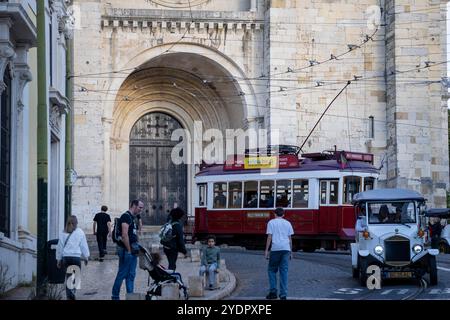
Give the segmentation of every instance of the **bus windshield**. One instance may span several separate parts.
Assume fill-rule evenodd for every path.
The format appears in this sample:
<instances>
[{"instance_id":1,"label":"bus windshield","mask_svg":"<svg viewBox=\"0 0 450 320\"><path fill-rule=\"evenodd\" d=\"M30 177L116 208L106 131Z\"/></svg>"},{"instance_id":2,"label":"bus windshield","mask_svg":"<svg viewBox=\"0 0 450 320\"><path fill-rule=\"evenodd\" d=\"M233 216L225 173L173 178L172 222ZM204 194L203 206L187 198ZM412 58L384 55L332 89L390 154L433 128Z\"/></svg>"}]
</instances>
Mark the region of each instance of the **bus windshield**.
<instances>
[{"instance_id":1,"label":"bus windshield","mask_svg":"<svg viewBox=\"0 0 450 320\"><path fill-rule=\"evenodd\" d=\"M393 224L416 223L416 218L415 203L412 201L399 201L397 202L375 202L366 204L368 205L369 223L371 224Z\"/></svg>"}]
</instances>

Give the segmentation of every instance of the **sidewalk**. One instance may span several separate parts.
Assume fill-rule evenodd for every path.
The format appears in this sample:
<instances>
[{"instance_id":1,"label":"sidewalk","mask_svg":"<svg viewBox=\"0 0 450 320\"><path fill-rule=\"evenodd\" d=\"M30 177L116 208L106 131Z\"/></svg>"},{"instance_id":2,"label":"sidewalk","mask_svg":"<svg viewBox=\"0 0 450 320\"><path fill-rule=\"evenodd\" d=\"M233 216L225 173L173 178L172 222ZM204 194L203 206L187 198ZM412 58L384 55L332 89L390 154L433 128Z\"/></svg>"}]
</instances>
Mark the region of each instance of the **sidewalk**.
<instances>
[{"instance_id":1,"label":"sidewalk","mask_svg":"<svg viewBox=\"0 0 450 320\"><path fill-rule=\"evenodd\" d=\"M110 300L112 288L118 268L118 259L106 260L102 262L96 260L90 261L86 267L83 263L81 272L82 276L81 281L81 289L77 291L76 295L78 300ZM225 268L220 269L224 273L223 277L226 281L220 283L218 289L210 291L205 289L203 297L189 297L189 300L219 300L224 298L232 293L236 286L236 279L234 275ZM177 263L177 272L181 273L183 281L187 287L189 284L189 276L197 276L201 264L198 262L191 262L191 258L178 258ZM148 272L140 269L138 264L136 271L135 287L134 292L144 294L146 293L148 286ZM27 300L33 288L16 288L7 293L3 299L12 300ZM126 300L125 280L121 288L120 300ZM64 301L65 295L63 284L61 285L60 292ZM168 264L165 256L163 255L162 265L167 266Z\"/></svg>"}]
</instances>

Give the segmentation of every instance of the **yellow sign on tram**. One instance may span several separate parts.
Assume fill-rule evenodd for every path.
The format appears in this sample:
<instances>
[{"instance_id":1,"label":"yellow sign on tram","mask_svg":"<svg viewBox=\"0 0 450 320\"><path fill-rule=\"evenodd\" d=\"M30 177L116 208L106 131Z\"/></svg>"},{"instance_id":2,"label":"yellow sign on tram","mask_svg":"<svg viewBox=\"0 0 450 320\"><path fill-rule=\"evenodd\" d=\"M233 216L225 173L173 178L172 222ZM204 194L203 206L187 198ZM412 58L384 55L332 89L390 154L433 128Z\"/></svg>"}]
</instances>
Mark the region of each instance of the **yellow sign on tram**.
<instances>
[{"instance_id":1,"label":"yellow sign on tram","mask_svg":"<svg viewBox=\"0 0 450 320\"><path fill-rule=\"evenodd\" d=\"M261 157L249 157L244 159L244 169L266 169L277 168L278 162L278 158L275 156L263 156Z\"/></svg>"}]
</instances>

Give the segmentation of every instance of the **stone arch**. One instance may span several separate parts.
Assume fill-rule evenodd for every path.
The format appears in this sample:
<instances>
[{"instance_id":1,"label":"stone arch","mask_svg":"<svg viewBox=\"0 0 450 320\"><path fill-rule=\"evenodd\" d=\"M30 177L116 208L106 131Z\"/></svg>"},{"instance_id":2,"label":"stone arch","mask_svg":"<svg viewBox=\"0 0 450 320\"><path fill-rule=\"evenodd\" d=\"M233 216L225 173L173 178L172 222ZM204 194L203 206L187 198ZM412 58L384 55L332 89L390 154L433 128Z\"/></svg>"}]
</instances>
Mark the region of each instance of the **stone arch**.
<instances>
[{"instance_id":1,"label":"stone arch","mask_svg":"<svg viewBox=\"0 0 450 320\"><path fill-rule=\"evenodd\" d=\"M257 118L265 116L263 111L258 108L254 89L241 67L237 65L234 61L221 52L200 44L194 43L170 43L150 48L141 52L134 56L126 63L118 67L124 77L112 80L108 90L110 92L118 92L122 85L126 80L136 69L155 58L159 57L168 51L173 52L195 54L212 61L227 74L231 77L235 79L240 91L244 93L243 99L244 113L245 118L249 126L256 125ZM104 113L104 118L108 119L112 119L115 106L115 102L110 101L106 101L103 107Z\"/></svg>"}]
</instances>

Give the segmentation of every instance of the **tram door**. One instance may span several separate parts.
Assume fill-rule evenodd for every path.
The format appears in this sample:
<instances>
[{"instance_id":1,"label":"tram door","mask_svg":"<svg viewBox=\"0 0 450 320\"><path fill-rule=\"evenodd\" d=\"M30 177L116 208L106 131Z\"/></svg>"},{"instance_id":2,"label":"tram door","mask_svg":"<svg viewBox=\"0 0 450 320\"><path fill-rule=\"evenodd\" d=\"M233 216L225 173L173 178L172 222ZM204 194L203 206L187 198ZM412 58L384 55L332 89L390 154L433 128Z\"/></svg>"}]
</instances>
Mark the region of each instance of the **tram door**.
<instances>
[{"instance_id":1,"label":"tram door","mask_svg":"<svg viewBox=\"0 0 450 320\"><path fill-rule=\"evenodd\" d=\"M338 214L337 216L338 194L339 181L337 178L332 180L320 180L320 197L319 220L319 233L333 233L338 231Z\"/></svg>"},{"instance_id":2,"label":"tram door","mask_svg":"<svg viewBox=\"0 0 450 320\"><path fill-rule=\"evenodd\" d=\"M141 214L144 225L160 225L166 222L168 212L176 205L185 210L187 209L187 169L186 164L174 164L171 157L173 147L179 142L170 140L173 131L181 127L180 123L169 115L161 113L148 113L138 120L131 131L130 140L130 200L135 199L140 199L144 201L145 207Z\"/></svg>"}]
</instances>

